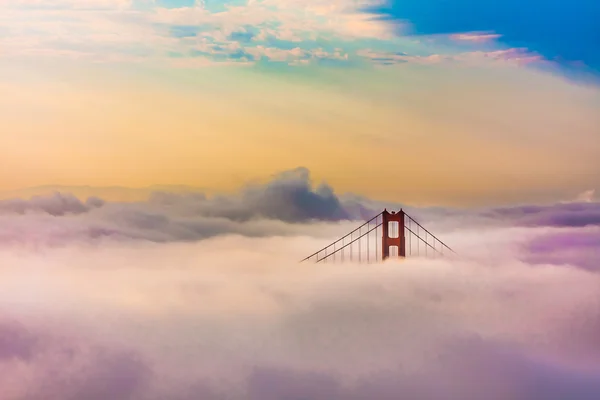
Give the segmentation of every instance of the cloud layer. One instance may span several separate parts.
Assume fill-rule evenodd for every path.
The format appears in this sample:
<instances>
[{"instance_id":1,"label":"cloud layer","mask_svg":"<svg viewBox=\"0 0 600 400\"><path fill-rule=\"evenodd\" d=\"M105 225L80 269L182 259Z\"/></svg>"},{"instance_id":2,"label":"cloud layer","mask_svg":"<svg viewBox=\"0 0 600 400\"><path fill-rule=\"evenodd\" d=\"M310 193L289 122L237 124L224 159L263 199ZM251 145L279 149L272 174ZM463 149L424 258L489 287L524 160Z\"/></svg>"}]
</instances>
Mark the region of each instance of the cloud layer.
<instances>
[{"instance_id":1,"label":"cloud layer","mask_svg":"<svg viewBox=\"0 0 600 400\"><path fill-rule=\"evenodd\" d=\"M197 193L157 193L145 202L115 203L93 198L85 202L66 194L0 202L0 400L73 399L257 399L431 399L435 400L494 399L536 400L543 399L594 400L600 391L600 268L598 223L592 218L582 218L587 224L574 223L571 214L593 216L597 203L591 202L483 210L405 208L458 250L460 258L434 260L418 258L367 265L317 265L295 262L352 229L367 214L388 205L351 195L338 195L326 184L314 187L305 168L279 173L269 182L251 185L236 194L210 197Z\"/></svg>"},{"instance_id":2,"label":"cloud layer","mask_svg":"<svg viewBox=\"0 0 600 400\"><path fill-rule=\"evenodd\" d=\"M26 199L9 199L0 201L0 245L60 245L82 241L94 242L105 240L113 241L134 240L157 242L192 241L224 234L240 234L246 236L288 235L307 231L307 224L311 222L358 220L373 216L380 211L376 203L369 205L352 198L345 200L338 197L328 185L322 184L314 188L308 170L300 168L276 175L267 183L250 185L234 195L223 195L208 197L201 193L182 193L154 192L147 201L128 203L107 202L93 196L83 201L71 195L58 193ZM331 231L325 227L324 232Z\"/></svg>"},{"instance_id":3,"label":"cloud layer","mask_svg":"<svg viewBox=\"0 0 600 400\"><path fill-rule=\"evenodd\" d=\"M536 205L467 210L444 208L423 208L376 201L350 194L338 194L326 183L315 185L307 168L299 168L274 175L269 182L250 184L234 194L209 196L199 192L154 192L147 200L126 203L105 201L94 196L83 201L73 195L58 193L26 199L9 199L0 201L0 247L9 248L14 246L37 247L57 247L85 243L89 244L150 242L154 243L191 242L224 235L239 235L243 237L258 237L307 235L320 238L301 258L329 243L325 239L336 239L355 229L359 222L370 219L386 208L393 210L403 209L453 248L454 244L445 239L458 231L478 235L477 231L493 228L513 229L522 244L514 249L514 256L533 264L548 263L567 264L593 271L600 271L600 256L598 252L600 225L600 204L592 199L551 205ZM455 244L461 248L460 236Z\"/></svg>"},{"instance_id":4,"label":"cloud layer","mask_svg":"<svg viewBox=\"0 0 600 400\"><path fill-rule=\"evenodd\" d=\"M0 380L3 400L52 398L69 399L121 398L126 399L194 398L271 399L291 398L322 399L414 398L450 400L483 398L529 400L543 398L594 400L600 389L600 330L600 275L567 266L532 267L501 254L507 260L491 266L480 260L453 262L418 260L369 266L345 265L316 266L289 262L290 253L304 251L311 243L305 239L244 239L225 237L192 244L89 248L74 246L26 254L0 250L1 269ZM491 244L482 238L469 246L485 246Z\"/></svg>"}]
</instances>

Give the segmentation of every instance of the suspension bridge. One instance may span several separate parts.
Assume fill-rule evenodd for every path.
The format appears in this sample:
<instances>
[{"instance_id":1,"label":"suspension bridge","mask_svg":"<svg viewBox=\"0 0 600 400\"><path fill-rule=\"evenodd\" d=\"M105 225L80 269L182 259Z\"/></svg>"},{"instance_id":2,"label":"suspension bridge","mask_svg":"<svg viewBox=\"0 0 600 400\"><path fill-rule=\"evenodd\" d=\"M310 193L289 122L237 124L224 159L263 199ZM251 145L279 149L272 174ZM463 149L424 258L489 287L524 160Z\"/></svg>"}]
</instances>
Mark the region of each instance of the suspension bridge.
<instances>
[{"instance_id":1,"label":"suspension bridge","mask_svg":"<svg viewBox=\"0 0 600 400\"><path fill-rule=\"evenodd\" d=\"M301 262L331 263L346 262L369 263L382 262L389 258L422 257L443 257L456 254L453 250L402 210L398 212L390 212L386 209L351 232L327 246L305 258Z\"/></svg>"}]
</instances>

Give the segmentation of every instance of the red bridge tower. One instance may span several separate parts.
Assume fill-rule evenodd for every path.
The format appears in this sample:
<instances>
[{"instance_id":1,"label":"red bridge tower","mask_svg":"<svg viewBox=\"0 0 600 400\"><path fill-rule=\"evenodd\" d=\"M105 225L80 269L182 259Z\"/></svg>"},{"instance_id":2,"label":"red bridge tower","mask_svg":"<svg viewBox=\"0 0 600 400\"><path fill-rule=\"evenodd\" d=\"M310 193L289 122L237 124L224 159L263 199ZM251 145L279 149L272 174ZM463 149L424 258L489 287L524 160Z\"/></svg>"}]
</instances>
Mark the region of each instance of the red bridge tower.
<instances>
[{"instance_id":1,"label":"red bridge tower","mask_svg":"<svg viewBox=\"0 0 600 400\"><path fill-rule=\"evenodd\" d=\"M395 255L402 258L406 257L405 224L405 214L402 209L398 212L388 212L386 208L382 213L382 229L383 233L382 238L382 259L384 260L390 257L390 250L397 250Z\"/></svg>"}]
</instances>

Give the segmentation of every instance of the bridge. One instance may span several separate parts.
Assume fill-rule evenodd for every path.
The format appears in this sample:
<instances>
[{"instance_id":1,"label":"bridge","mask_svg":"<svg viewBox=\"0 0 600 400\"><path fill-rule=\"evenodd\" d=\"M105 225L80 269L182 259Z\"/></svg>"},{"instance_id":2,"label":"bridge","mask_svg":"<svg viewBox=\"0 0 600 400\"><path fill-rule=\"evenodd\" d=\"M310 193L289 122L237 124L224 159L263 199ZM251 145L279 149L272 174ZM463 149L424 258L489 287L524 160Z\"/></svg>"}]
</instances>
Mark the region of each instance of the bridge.
<instances>
[{"instance_id":1,"label":"bridge","mask_svg":"<svg viewBox=\"0 0 600 400\"><path fill-rule=\"evenodd\" d=\"M389 258L404 258L408 256L425 257L443 257L456 254L452 249L425 228L401 209L399 212L390 212L386 209L351 232L327 246L305 258L301 262L315 262L332 263L343 262L372 263L384 261Z\"/></svg>"}]
</instances>

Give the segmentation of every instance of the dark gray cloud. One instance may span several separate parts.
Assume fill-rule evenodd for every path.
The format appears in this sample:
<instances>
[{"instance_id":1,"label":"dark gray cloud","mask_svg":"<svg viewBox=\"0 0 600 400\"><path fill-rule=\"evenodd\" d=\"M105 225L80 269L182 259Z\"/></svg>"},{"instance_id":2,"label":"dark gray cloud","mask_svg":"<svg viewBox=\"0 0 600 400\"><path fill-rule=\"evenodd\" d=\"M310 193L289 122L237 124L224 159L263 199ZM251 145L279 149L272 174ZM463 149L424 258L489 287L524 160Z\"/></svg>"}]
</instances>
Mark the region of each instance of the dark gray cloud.
<instances>
[{"instance_id":1,"label":"dark gray cloud","mask_svg":"<svg viewBox=\"0 0 600 400\"><path fill-rule=\"evenodd\" d=\"M306 232L305 224L335 222L367 218L378 213L353 198L346 201L337 196L326 183L313 188L309 172L305 167L278 174L268 183L249 185L236 194L209 197L202 193L180 193L154 192L148 201L127 203L105 202L97 198L90 198L84 202L69 194L57 194L35 197L29 200L15 199L0 202L0 245L10 245L18 243L55 246L76 241L107 241L142 240L154 242L194 241L224 234L237 234L245 236L260 236L283 235Z\"/></svg>"},{"instance_id":2,"label":"dark gray cloud","mask_svg":"<svg viewBox=\"0 0 600 400\"><path fill-rule=\"evenodd\" d=\"M533 205L514 207L499 208L483 213L483 215L495 219L505 220L528 226L574 227L600 226L600 203L596 202L584 202L576 203L561 203L543 206L537 205Z\"/></svg>"},{"instance_id":3,"label":"dark gray cloud","mask_svg":"<svg viewBox=\"0 0 600 400\"><path fill-rule=\"evenodd\" d=\"M337 195L329 185L322 184L315 187L306 168L297 168L276 175L266 183L248 185L238 192L230 195L207 196L203 193L182 193L154 192L147 201L123 203L107 202L93 196L84 202L72 195L58 193L48 196L0 201L0 246L19 244L50 246L61 246L73 242L97 243L107 241L191 242L221 235L231 234L254 237L312 234L319 228L325 236L332 232L336 223L349 222L348 230L360 221L368 220L384 209L397 210L402 208L441 238L467 226L578 227L600 226L600 203L589 202L507 207L483 210L465 210L437 207L412 207L378 201L351 194ZM597 259L592 249L585 250L580 245L582 252L576 264L593 269ZM536 251L534 243L530 252L533 262ZM563 255L554 255L557 262L567 258ZM337 229L339 235L347 233Z\"/></svg>"},{"instance_id":4,"label":"dark gray cloud","mask_svg":"<svg viewBox=\"0 0 600 400\"><path fill-rule=\"evenodd\" d=\"M112 240L145 240L154 242L193 241L224 234L239 234L245 236L284 235L306 232L300 225L307 224L352 221L356 222L370 219L384 209L399 210L403 205L386 202L382 202L351 194L338 195L328 184L313 185L309 171L304 167L276 174L269 182L261 184L250 184L234 194L210 196L195 192L183 193L153 192L147 201L122 203L107 202L93 196L84 202L72 195L57 193L47 196L37 196L28 200L13 199L0 202L0 218L4 218L0 224L0 243L33 243L47 245L58 245L79 239L85 241ZM454 209L403 207L413 216L426 223L443 219L451 219L459 215ZM47 215L58 218L47 219Z\"/></svg>"},{"instance_id":5,"label":"dark gray cloud","mask_svg":"<svg viewBox=\"0 0 600 400\"><path fill-rule=\"evenodd\" d=\"M384 209L399 210L402 205L386 202L382 202L351 194L338 195L328 184L313 185L309 171L305 168L297 168L276 175L266 183L248 185L235 194L208 196L204 193L188 192L173 193L162 191L153 192L147 201L135 202L107 202L95 197L82 201L70 194L57 193L47 196L39 196L28 199L13 199L0 202L0 245L27 243L56 246L79 240L84 242L141 240L155 242L194 241L225 234L236 234L253 237L307 233L306 225L364 221L373 217ZM413 216L426 223L456 216L455 211L438 208L429 208L403 207Z\"/></svg>"},{"instance_id":6,"label":"dark gray cloud","mask_svg":"<svg viewBox=\"0 0 600 400\"><path fill-rule=\"evenodd\" d=\"M293 223L298 222L308 222L313 220L326 221L337 221L363 217L364 210L356 200L350 200L348 206L353 212L349 212L330 186L324 183L313 189L310 173L306 168L298 168L275 175L272 180L264 184L256 184L248 185L236 194L208 197L202 193L181 193L153 192L148 202L132 203L138 206L169 211L179 215L224 218L234 221L246 221L254 219L270 219ZM71 194L56 193L48 196L36 196L30 199L12 199L0 201L0 213L7 214L43 213L55 216L63 216L90 212L105 205L102 199L92 197L83 202Z\"/></svg>"},{"instance_id":7,"label":"dark gray cloud","mask_svg":"<svg viewBox=\"0 0 600 400\"><path fill-rule=\"evenodd\" d=\"M325 221L333 221L346 220L355 217L349 212L330 186L322 184L313 189L309 171L303 167L293 170L283 172L277 175L269 183L249 185L235 195L227 196L217 196L209 198L201 194L181 194L157 193L152 196L149 203L156 205L174 207L189 215L201 215L207 217L225 218L234 221L246 221L254 219L270 219L293 223L298 222L306 222L314 220Z\"/></svg>"}]
</instances>

